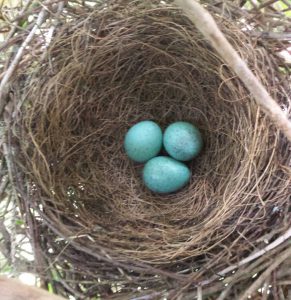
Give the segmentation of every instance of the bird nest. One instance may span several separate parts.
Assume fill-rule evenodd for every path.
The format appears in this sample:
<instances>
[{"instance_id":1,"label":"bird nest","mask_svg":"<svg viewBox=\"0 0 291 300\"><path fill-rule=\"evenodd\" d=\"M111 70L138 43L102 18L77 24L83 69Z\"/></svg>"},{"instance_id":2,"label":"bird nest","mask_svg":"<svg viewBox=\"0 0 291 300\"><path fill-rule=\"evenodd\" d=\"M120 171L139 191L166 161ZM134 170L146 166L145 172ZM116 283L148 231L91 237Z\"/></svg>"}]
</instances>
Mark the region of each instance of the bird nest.
<instances>
[{"instance_id":1,"label":"bird nest","mask_svg":"<svg viewBox=\"0 0 291 300\"><path fill-rule=\"evenodd\" d=\"M165 295L170 298L193 299L197 288L213 282L222 289L224 277L257 249L262 249L286 230L290 221L290 151L287 140L262 112L242 82L222 60L193 24L176 8L162 4L154 6L137 3L129 7L121 5L109 6L86 12L65 24L58 24L56 32L42 61L20 75L21 85L20 91L21 115L13 125L12 139L16 149L15 166L23 214L29 219L37 248L42 252L35 257L41 266L39 272L43 278L51 278L57 291L65 295L71 293L80 298L115 296L119 298L160 299ZM154 194L144 187L141 177L142 166L129 160L123 148L124 137L131 125L144 120L153 120L163 128L175 121L187 121L194 124L201 130L205 144L201 155L188 164L192 173L189 185L175 193L164 195ZM288 113L291 107L283 77L279 72L273 56L261 45L257 44L232 21L217 15L216 20L224 34L273 97ZM248 282L252 269L234 278L233 284L242 278ZM261 261L261 265L270 263L270 256ZM229 295L234 299L235 288Z\"/></svg>"}]
</instances>

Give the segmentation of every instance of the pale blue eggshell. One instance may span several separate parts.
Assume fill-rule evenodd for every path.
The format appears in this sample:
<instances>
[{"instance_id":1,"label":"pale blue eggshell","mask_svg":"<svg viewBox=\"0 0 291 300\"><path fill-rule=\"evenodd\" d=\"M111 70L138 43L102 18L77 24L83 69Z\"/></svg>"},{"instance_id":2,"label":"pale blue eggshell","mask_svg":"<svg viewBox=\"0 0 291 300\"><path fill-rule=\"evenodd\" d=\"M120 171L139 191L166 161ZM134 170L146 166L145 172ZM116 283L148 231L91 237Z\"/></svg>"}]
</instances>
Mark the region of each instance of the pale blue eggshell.
<instances>
[{"instance_id":1,"label":"pale blue eggshell","mask_svg":"<svg viewBox=\"0 0 291 300\"><path fill-rule=\"evenodd\" d=\"M203 146L203 142L201 134L199 130L195 126L190 123L180 121L182 122L177 122L173 123L167 127L164 133L163 141L164 147L168 154L172 157L177 160L184 161L188 161L192 159L197 156L200 152Z\"/></svg>"},{"instance_id":2,"label":"pale blue eggshell","mask_svg":"<svg viewBox=\"0 0 291 300\"><path fill-rule=\"evenodd\" d=\"M125 151L129 158L131 158L133 161L143 163L156 156L160 151L162 147L162 131L160 127L155 122L151 121L143 121L136 124L129 129L125 137L124 144Z\"/></svg>"},{"instance_id":3,"label":"pale blue eggshell","mask_svg":"<svg viewBox=\"0 0 291 300\"><path fill-rule=\"evenodd\" d=\"M189 182L191 173L188 167L184 163L177 161L170 157L164 156L160 156L153 158L146 163L143 170L143 179L145 186L149 189L154 192L163 194L177 191L183 187Z\"/></svg>"}]
</instances>

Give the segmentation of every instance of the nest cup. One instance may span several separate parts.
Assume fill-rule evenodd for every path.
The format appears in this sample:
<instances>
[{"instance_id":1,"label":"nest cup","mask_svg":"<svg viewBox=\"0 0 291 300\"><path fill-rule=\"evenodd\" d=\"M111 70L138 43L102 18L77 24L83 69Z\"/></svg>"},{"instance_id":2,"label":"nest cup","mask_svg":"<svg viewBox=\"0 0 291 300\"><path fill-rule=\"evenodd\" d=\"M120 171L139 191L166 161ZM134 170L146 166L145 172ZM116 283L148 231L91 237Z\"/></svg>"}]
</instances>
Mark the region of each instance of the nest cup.
<instances>
[{"instance_id":1,"label":"nest cup","mask_svg":"<svg viewBox=\"0 0 291 300\"><path fill-rule=\"evenodd\" d=\"M45 59L27 81L23 90L24 100L19 142L22 153L22 170L29 180L29 209L33 208L39 215L40 246L51 268L63 267L60 275L64 282L71 278L66 287L80 292L79 282L89 282L84 293L90 298L98 292L102 297L112 292L109 282L119 284L117 290L121 296L137 293L144 289L162 290L186 286L194 274L197 281L205 279L231 264L236 263L254 250L253 245L260 246L259 237L275 229L281 232L287 223L288 196L290 192L287 143L261 112L240 80L233 74L190 21L175 8L162 5L153 7L137 3L131 7L119 5L85 14L69 23L58 27ZM192 173L190 184L178 192L166 195L153 194L143 186L141 175L142 166L134 163L126 157L123 147L124 136L131 125L143 120L154 120L164 129L170 123L182 120L195 124L202 132L205 146L200 156L188 164ZM234 24L216 15L216 20L225 35L278 102L289 105L279 78L275 73L272 61L263 47L257 46Z\"/></svg>"}]
</instances>

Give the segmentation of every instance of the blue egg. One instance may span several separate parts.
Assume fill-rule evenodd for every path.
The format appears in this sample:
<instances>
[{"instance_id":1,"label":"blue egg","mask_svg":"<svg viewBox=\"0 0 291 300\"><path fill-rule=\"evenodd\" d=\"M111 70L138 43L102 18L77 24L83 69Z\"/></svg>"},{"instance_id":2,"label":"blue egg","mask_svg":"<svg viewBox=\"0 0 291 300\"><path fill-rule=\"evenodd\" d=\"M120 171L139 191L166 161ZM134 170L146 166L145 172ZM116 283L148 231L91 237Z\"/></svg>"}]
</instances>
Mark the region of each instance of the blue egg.
<instances>
[{"instance_id":1,"label":"blue egg","mask_svg":"<svg viewBox=\"0 0 291 300\"><path fill-rule=\"evenodd\" d=\"M188 161L192 159L197 156L200 152L203 146L203 142L201 134L199 130L195 126L190 123L186 122L175 122L167 127L164 133L163 141L164 147L168 154L172 157L177 160L184 161Z\"/></svg>"},{"instance_id":2,"label":"blue egg","mask_svg":"<svg viewBox=\"0 0 291 300\"><path fill-rule=\"evenodd\" d=\"M188 167L184 163L177 161L170 157L164 156L159 156L154 158L153 158L146 163L143 170L143 180L146 187L152 191L160 194L175 192L183 187L189 182L191 173Z\"/></svg>"},{"instance_id":3,"label":"blue egg","mask_svg":"<svg viewBox=\"0 0 291 300\"><path fill-rule=\"evenodd\" d=\"M125 137L124 146L127 155L134 161L142 163L145 162L154 157L159 153L162 147L162 131L160 127L156 123L152 121L143 121L136 124L130 128Z\"/></svg>"}]
</instances>

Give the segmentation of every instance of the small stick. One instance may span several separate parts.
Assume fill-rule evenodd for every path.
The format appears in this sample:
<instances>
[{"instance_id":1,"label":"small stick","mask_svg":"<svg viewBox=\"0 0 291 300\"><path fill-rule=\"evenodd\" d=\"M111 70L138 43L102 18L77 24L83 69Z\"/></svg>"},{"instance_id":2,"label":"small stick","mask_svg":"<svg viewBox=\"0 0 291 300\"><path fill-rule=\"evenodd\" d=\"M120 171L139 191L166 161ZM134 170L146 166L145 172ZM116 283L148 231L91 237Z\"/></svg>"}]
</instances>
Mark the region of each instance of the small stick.
<instances>
[{"instance_id":1,"label":"small stick","mask_svg":"<svg viewBox=\"0 0 291 300\"><path fill-rule=\"evenodd\" d=\"M290 41L291 39L291 33L285 32L280 33L274 32L259 31L255 31L251 30L253 31L247 31L247 33L251 36L252 36L264 39L272 39L284 41Z\"/></svg>"},{"instance_id":2,"label":"small stick","mask_svg":"<svg viewBox=\"0 0 291 300\"><path fill-rule=\"evenodd\" d=\"M4 89L6 85L10 79L18 65L23 55L25 49L31 41L33 38L36 31L44 21L47 14L46 10L47 9L43 8L38 16L38 17L34 26L31 31L22 44L19 49L17 53L9 67L5 73L5 74L0 84L0 115L2 114L5 104L5 102L3 98L4 93Z\"/></svg>"},{"instance_id":3,"label":"small stick","mask_svg":"<svg viewBox=\"0 0 291 300\"><path fill-rule=\"evenodd\" d=\"M226 289L225 287L219 296L216 300L224 300L231 290L233 285L231 284L229 284Z\"/></svg>"},{"instance_id":4,"label":"small stick","mask_svg":"<svg viewBox=\"0 0 291 300\"><path fill-rule=\"evenodd\" d=\"M266 7L267 6L269 6L274 3L278 1L276 0L267 0L267 1L261 4L257 7L257 10L260 10Z\"/></svg>"},{"instance_id":5,"label":"small stick","mask_svg":"<svg viewBox=\"0 0 291 300\"><path fill-rule=\"evenodd\" d=\"M244 300L248 298L248 296L255 292L263 283L277 267L281 264L287 259L291 256L291 248L289 248L283 252L280 256L275 259L274 263L272 263L250 287L239 297L239 300Z\"/></svg>"},{"instance_id":6,"label":"small stick","mask_svg":"<svg viewBox=\"0 0 291 300\"><path fill-rule=\"evenodd\" d=\"M202 300L203 299L202 288L200 285L197 287L197 300Z\"/></svg>"},{"instance_id":7,"label":"small stick","mask_svg":"<svg viewBox=\"0 0 291 300\"><path fill-rule=\"evenodd\" d=\"M1 182L0 180L0 200L1 202L1 197L5 190L8 184L9 179L7 175L6 177L3 177Z\"/></svg>"},{"instance_id":8,"label":"small stick","mask_svg":"<svg viewBox=\"0 0 291 300\"><path fill-rule=\"evenodd\" d=\"M281 281L280 282L279 280L278 285L290 285L291 287L291 280L284 280L286 281L283 280Z\"/></svg>"},{"instance_id":9,"label":"small stick","mask_svg":"<svg viewBox=\"0 0 291 300\"><path fill-rule=\"evenodd\" d=\"M133 298L130 299L132 300L150 300L157 299L158 296L161 296L162 292L153 292L153 293L137 297Z\"/></svg>"},{"instance_id":10,"label":"small stick","mask_svg":"<svg viewBox=\"0 0 291 300\"><path fill-rule=\"evenodd\" d=\"M47 44L51 44L50 43L53 37L53 35L57 25L58 25L59 21L58 19L64 8L64 1L62 1L58 3L58 7L57 12L55 18L53 22L53 24L50 28L47 34ZM45 58L46 54L47 54L45 50L41 58L41 61ZM46 48L47 50L47 47Z\"/></svg>"},{"instance_id":11,"label":"small stick","mask_svg":"<svg viewBox=\"0 0 291 300\"><path fill-rule=\"evenodd\" d=\"M223 276L228 273L260 257L265 254L269 251L276 248L291 237L291 228L289 228L284 234L268 245L264 248L258 251L246 258L240 261L238 264L230 266L219 272L218 271L218 276ZM209 279L203 281L199 283L202 286L210 284L212 282L217 279L217 276L214 276Z\"/></svg>"},{"instance_id":12,"label":"small stick","mask_svg":"<svg viewBox=\"0 0 291 300\"><path fill-rule=\"evenodd\" d=\"M185 14L201 32L211 43L214 48L239 77L249 91L254 97L257 103L279 129L285 134L289 141L291 141L291 121L289 121L287 116L276 102L268 93L262 84L251 71L246 64L225 37L218 27L215 21L208 11L200 4L195 0L176 0L176 4L182 9Z\"/></svg>"},{"instance_id":13,"label":"small stick","mask_svg":"<svg viewBox=\"0 0 291 300\"><path fill-rule=\"evenodd\" d=\"M17 29L18 22L13 22L13 26L9 33L8 34L6 38L6 41L8 41L1 44L1 48L3 48L3 45L7 43L12 38L15 33ZM32 0L29 0L25 5L21 11L20 10L20 15L25 13L28 9L31 4Z\"/></svg>"}]
</instances>

